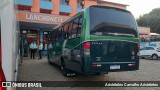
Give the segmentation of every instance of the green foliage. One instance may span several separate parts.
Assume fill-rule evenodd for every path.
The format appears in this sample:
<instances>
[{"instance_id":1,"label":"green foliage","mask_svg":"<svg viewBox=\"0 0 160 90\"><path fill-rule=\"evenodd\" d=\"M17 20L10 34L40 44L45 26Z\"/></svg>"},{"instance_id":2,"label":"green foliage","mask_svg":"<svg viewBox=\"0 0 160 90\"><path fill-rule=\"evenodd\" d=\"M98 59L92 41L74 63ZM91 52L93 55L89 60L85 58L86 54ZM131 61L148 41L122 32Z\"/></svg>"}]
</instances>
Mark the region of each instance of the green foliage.
<instances>
[{"instance_id":1,"label":"green foliage","mask_svg":"<svg viewBox=\"0 0 160 90\"><path fill-rule=\"evenodd\" d=\"M142 17L141 15L137 20L137 22L139 26L150 27L151 28L151 32L160 33L160 8L155 8L157 9L153 9L150 13L146 14L145 13Z\"/></svg>"}]
</instances>

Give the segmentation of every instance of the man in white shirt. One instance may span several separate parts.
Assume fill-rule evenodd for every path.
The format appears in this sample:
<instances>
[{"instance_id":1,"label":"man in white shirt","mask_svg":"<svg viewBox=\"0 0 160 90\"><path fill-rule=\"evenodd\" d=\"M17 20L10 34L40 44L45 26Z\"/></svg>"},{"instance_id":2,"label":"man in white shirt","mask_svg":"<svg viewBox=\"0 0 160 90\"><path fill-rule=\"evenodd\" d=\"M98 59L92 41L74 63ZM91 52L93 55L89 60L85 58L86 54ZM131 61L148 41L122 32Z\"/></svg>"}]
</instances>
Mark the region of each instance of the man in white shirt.
<instances>
[{"instance_id":1,"label":"man in white shirt","mask_svg":"<svg viewBox=\"0 0 160 90\"><path fill-rule=\"evenodd\" d=\"M37 48L37 46L35 42L34 42L30 44L31 54L31 60L32 58L35 59L35 51Z\"/></svg>"},{"instance_id":2,"label":"man in white shirt","mask_svg":"<svg viewBox=\"0 0 160 90\"><path fill-rule=\"evenodd\" d=\"M42 56L43 44L41 41L38 47L39 49L39 59L42 59Z\"/></svg>"}]
</instances>

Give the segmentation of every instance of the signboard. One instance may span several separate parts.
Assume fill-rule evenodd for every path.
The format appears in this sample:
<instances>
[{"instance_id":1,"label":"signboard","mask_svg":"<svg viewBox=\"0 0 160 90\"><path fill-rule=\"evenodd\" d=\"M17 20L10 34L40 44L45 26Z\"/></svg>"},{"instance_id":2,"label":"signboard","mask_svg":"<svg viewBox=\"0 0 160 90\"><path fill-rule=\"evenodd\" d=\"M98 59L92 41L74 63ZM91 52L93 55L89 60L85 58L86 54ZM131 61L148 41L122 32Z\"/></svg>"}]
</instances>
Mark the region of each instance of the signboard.
<instances>
[{"instance_id":1,"label":"signboard","mask_svg":"<svg viewBox=\"0 0 160 90\"><path fill-rule=\"evenodd\" d=\"M148 27L138 27L139 34L142 35L149 35L150 33L150 28Z\"/></svg>"},{"instance_id":2,"label":"signboard","mask_svg":"<svg viewBox=\"0 0 160 90\"><path fill-rule=\"evenodd\" d=\"M54 15L50 14L46 14L40 13L30 12L18 11L17 14L18 17L17 18L18 21L31 22L39 23L54 24L59 24L63 22L69 18L68 16Z\"/></svg>"},{"instance_id":3,"label":"signboard","mask_svg":"<svg viewBox=\"0 0 160 90\"><path fill-rule=\"evenodd\" d=\"M141 42L140 44L140 48L151 46L154 47L160 47L160 42Z\"/></svg>"}]
</instances>

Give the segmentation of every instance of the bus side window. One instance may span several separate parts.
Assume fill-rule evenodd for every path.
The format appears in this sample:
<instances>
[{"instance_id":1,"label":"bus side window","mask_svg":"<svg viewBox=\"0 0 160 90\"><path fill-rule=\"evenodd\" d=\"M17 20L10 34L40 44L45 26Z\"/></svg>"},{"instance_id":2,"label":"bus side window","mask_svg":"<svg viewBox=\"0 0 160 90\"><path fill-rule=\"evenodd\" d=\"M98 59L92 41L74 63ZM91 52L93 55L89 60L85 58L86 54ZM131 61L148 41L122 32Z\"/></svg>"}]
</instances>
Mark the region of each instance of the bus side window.
<instances>
[{"instance_id":1,"label":"bus side window","mask_svg":"<svg viewBox=\"0 0 160 90\"><path fill-rule=\"evenodd\" d=\"M61 31L61 38L62 40L65 39L64 27L65 26L62 26Z\"/></svg>"},{"instance_id":2,"label":"bus side window","mask_svg":"<svg viewBox=\"0 0 160 90\"><path fill-rule=\"evenodd\" d=\"M63 40L63 26L61 26L60 31L60 39Z\"/></svg>"},{"instance_id":3,"label":"bus side window","mask_svg":"<svg viewBox=\"0 0 160 90\"><path fill-rule=\"evenodd\" d=\"M60 26L58 29L58 35L57 39L60 40L58 39L62 39L61 28Z\"/></svg>"},{"instance_id":4,"label":"bus side window","mask_svg":"<svg viewBox=\"0 0 160 90\"><path fill-rule=\"evenodd\" d=\"M64 33L64 39L68 39L68 37L69 33L68 35L69 24L67 24L69 23L65 24L63 29Z\"/></svg>"},{"instance_id":5,"label":"bus side window","mask_svg":"<svg viewBox=\"0 0 160 90\"><path fill-rule=\"evenodd\" d=\"M58 35L58 30L56 29L53 34L54 36L53 37L53 41L56 41L58 38L57 39Z\"/></svg>"},{"instance_id":6,"label":"bus side window","mask_svg":"<svg viewBox=\"0 0 160 90\"><path fill-rule=\"evenodd\" d=\"M69 37L69 24L71 23L68 23L65 28L66 35L66 39L70 38Z\"/></svg>"},{"instance_id":7,"label":"bus side window","mask_svg":"<svg viewBox=\"0 0 160 90\"><path fill-rule=\"evenodd\" d=\"M50 32L50 36L49 41L53 42L52 41L53 37L53 32Z\"/></svg>"},{"instance_id":8,"label":"bus side window","mask_svg":"<svg viewBox=\"0 0 160 90\"><path fill-rule=\"evenodd\" d=\"M51 35L51 41L54 42L55 38L55 30L54 30Z\"/></svg>"},{"instance_id":9,"label":"bus side window","mask_svg":"<svg viewBox=\"0 0 160 90\"><path fill-rule=\"evenodd\" d=\"M82 28L83 17L81 15L79 18L77 30L77 37L80 37L80 35Z\"/></svg>"},{"instance_id":10,"label":"bus side window","mask_svg":"<svg viewBox=\"0 0 160 90\"><path fill-rule=\"evenodd\" d=\"M68 35L69 40L71 37L72 39L72 30L73 26L73 22L72 20L69 24Z\"/></svg>"},{"instance_id":11,"label":"bus side window","mask_svg":"<svg viewBox=\"0 0 160 90\"><path fill-rule=\"evenodd\" d=\"M73 38L77 37L77 33L78 25L79 18L75 18L74 21L72 31L72 38Z\"/></svg>"}]
</instances>

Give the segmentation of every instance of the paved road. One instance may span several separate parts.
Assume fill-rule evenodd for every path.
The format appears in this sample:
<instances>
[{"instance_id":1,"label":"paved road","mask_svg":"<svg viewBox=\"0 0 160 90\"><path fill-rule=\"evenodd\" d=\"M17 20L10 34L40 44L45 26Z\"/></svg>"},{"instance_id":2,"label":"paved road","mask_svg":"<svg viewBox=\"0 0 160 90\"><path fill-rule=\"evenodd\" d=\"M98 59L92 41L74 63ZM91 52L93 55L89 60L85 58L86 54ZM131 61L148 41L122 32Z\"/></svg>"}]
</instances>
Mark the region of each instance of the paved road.
<instances>
[{"instance_id":1,"label":"paved road","mask_svg":"<svg viewBox=\"0 0 160 90\"><path fill-rule=\"evenodd\" d=\"M120 72L114 72L107 74L99 76L90 76L78 75L74 77L64 77L62 74L62 70L59 68L53 65L49 65L46 58L41 59L43 60L33 59L24 58L23 62L19 67L19 72L18 81L160 81L160 60L149 60L141 59L140 62L140 70L136 71ZM64 90L68 89L77 90L160 90L160 88L154 87L150 88L152 87L86 87L88 88L80 87L56 87L52 88L17 88L17 90Z\"/></svg>"}]
</instances>

